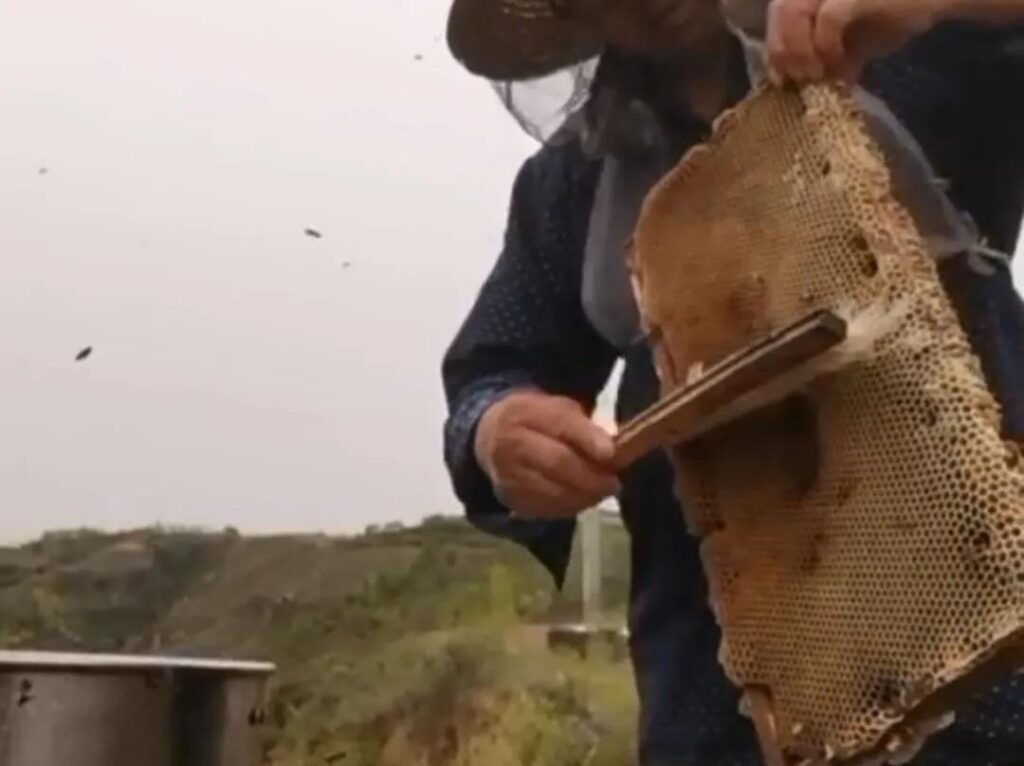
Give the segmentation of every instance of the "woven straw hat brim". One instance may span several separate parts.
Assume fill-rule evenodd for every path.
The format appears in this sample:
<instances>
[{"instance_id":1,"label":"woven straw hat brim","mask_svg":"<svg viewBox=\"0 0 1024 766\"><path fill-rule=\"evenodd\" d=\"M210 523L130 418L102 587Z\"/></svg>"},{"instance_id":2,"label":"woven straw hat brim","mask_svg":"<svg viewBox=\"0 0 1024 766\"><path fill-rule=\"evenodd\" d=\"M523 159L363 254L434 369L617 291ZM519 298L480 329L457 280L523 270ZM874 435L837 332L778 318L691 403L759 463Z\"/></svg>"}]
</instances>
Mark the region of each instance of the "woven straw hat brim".
<instances>
[{"instance_id":1,"label":"woven straw hat brim","mask_svg":"<svg viewBox=\"0 0 1024 766\"><path fill-rule=\"evenodd\" d=\"M543 76L593 57L601 52L602 42L579 24L556 14L550 0L454 0L448 23L448 44L453 54L470 72L493 80L504 81L526 80Z\"/></svg>"}]
</instances>

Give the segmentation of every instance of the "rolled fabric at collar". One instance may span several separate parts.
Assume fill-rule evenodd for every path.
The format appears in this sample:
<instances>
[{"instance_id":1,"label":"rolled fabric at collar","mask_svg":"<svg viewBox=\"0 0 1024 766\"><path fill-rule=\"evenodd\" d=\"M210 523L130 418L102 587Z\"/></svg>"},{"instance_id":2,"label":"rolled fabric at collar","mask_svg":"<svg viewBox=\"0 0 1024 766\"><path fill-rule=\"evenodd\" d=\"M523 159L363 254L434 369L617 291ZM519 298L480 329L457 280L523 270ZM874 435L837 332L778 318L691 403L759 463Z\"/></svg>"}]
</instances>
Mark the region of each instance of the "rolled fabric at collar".
<instances>
[{"instance_id":1,"label":"rolled fabric at collar","mask_svg":"<svg viewBox=\"0 0 1024 766\"><path fill-rule=\"evenodd\" d=\"M611 346L623 351L642 340L640 319L628 272L627 249L637 222L642 204L648 192L671 167L672 161L667 152L653 151L647 154L633 154L626 156L610 154L605 157L595 194L585 248L581 296L585 314L592 325Z\"/></svg>"},{"instance_id":2,"label":"rolled fabric at collar","mask_svg":"<svg viewBox=\"0 0 1024 766\"><path fill-rule=\"evenodd\" d=\"M609 344L618 349L628 348L640 333L640 314L630 286L626 249L640 213L640 207L649 187L644 176L635 170L637 164L645 164L636 156L626 160L608 154L603 161L591 211L584 261L582 292L583 308L591 325Z\"/></svg>"}]
</instances>

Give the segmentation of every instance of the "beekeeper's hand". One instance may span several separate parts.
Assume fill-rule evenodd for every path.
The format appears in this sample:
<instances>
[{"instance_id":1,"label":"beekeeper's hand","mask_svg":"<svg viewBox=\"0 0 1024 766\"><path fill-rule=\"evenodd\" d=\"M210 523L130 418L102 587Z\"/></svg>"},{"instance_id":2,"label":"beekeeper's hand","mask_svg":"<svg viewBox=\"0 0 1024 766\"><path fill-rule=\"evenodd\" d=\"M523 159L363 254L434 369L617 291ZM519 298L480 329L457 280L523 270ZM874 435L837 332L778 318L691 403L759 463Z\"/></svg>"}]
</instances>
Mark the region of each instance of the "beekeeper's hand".
<instances>
[{"instance_id":1,"label":"beekeeper's hand","mask_svg":"<svg viewBox=\"0 0 1024 766\"><path fill-rule=\"evenodd\" d=\"M772 0L768 9L766 45L768 54L769 75L776 84L792 81L797 83L829 77L855 79L869 60L895 51L911 38L926 31L943 19L956 15L958 0Z\"/></svg>"},{"instance_id":2,"label":"beekeeper's hand","mask_svg":"<svg viewBox=\"0 0 1024 766\"><path fill-rule=\"evenodd\" d=\"M490 407L481 418L476 434L475 451L478 463L491 480L498 496L515 515L527 518L571 518L619 491L619 483L613 468L614 448L612 437L589 418L581 405L573 400L525 389L509 395Z\"/></svg>"}]
</instances>

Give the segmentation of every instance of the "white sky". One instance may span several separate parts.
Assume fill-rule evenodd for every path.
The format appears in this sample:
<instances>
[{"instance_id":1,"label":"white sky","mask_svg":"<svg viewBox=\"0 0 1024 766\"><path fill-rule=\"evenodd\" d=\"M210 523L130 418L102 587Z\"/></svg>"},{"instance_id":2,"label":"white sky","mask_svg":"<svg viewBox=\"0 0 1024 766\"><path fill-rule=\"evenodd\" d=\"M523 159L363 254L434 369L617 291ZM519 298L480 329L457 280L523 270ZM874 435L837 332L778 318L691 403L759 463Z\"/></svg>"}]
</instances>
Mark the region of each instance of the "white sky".
<instances>
[{"instance_id":1,"label":"white sky","mask_svg":"<svg viewBox=\"0 0 1024 766\"><path fill-rule=\"evenodd\" d=\"M160 521L257 529L358 529L367 523L454 510L439 454L443 408L438 371L440 357L498 249L512 176L533 145L506 116L491 91L449 61L442 39L447 0L300 0L91 0L34 0L0 5L0 539L20 538L48 527L86 524L115 527ZM92 343L96 354L82 365L71 362L77 350ZM322 230L321 241L303 236L306 226Z\"/></svg>"},{"instance_id":2,"label":"white sky","mask_svg":"<svg viewBox=\"0 0 1024 766\"><path fill-rule=\"evenodd\" d=\"M0 540L22 539L47 528L86 525L112 528L162 522L263 531L303 529L346 530L455 508L441 464L439 360L500 244L512 175L532 147L484 84L465 75L448 57L442 39L447 0L176 0L36 0L0 5ZM97 350L86 363L74 364L74 354L88 344ZM303 236L306 226L323 231L321 241Z\"/></svg>"}]
</instances>

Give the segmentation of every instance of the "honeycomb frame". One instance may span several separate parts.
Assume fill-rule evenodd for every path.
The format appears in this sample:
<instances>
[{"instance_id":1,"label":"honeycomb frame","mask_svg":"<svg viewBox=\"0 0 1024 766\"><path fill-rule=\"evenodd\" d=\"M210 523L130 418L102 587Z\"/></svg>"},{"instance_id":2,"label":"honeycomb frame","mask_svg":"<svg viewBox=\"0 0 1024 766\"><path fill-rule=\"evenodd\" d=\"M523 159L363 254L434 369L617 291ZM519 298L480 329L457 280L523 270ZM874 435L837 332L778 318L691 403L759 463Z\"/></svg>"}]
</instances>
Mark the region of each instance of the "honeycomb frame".
<instances>
[{"instance_id":1,"label":"honeycomb frame","mask_svg":"<svg viewBox=\"0 0 1024 766\"><path fill-rule=\"evenodd\" d=\"M665 393L692 382L703 370L814 310L834 310L862 330L827 368L807 372L774 402L673 451L679 492L690 530L700 538L712 606L723 631L720 659L735 685L769 694L780 756L785 763L904 763L985 674L1019 663L1024 624L1024 469L1019 448L1000 436L1000 410L939 280L936 265L907 210L897 201L886 162L846 86L827 84L786 92L764 86L719 119L708 142L694 149L647 196L634 238L629 267Z\"/></svg>"}]
</instances>

